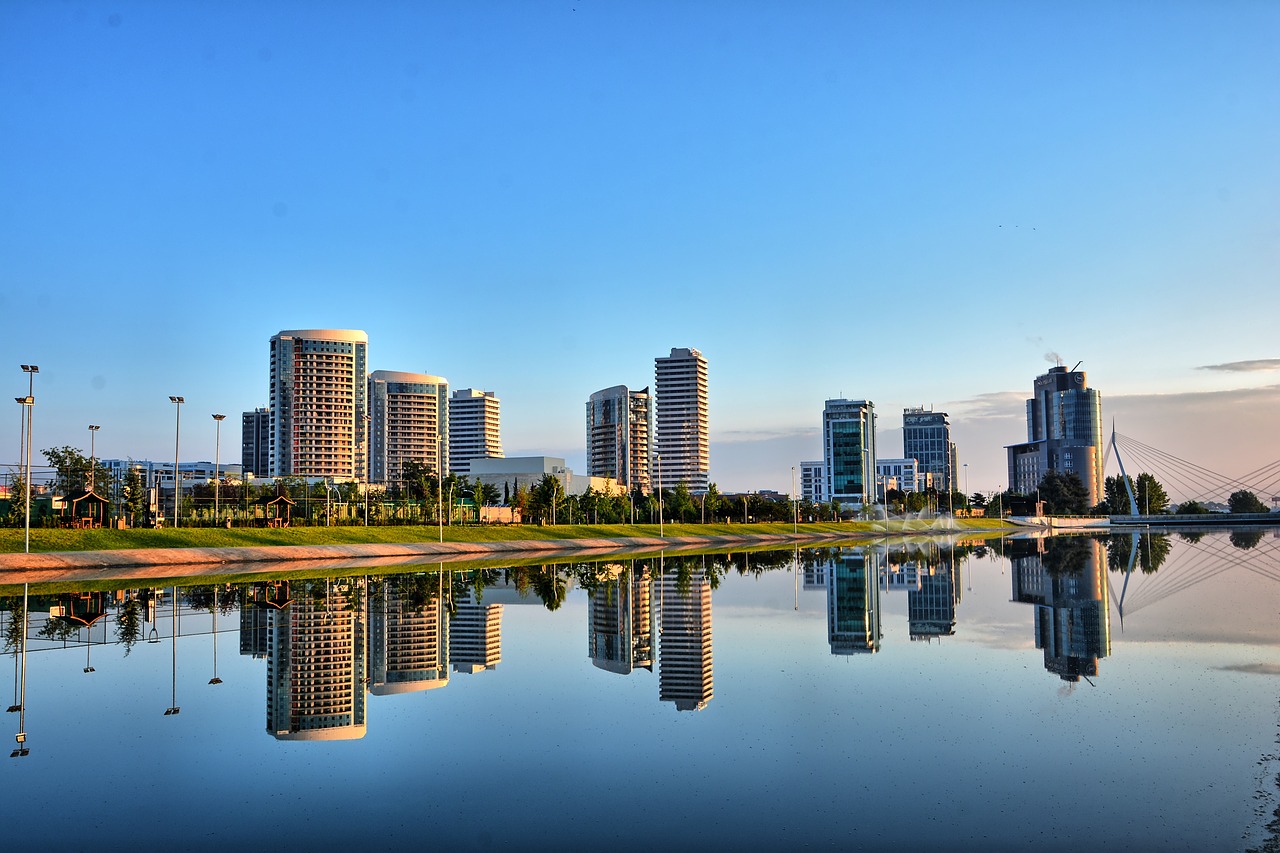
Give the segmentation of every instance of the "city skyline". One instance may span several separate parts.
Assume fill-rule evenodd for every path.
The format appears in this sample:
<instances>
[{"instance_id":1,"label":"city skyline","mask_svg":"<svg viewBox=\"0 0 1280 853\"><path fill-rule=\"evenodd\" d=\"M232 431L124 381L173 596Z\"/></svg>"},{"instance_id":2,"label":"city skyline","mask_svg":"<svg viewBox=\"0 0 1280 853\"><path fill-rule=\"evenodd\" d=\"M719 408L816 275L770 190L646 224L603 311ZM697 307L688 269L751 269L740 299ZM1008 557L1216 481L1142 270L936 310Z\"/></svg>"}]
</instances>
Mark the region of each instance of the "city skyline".
<instances>
[{"instance_id":1,"label":"city skyline","mask_svg":"<svg viewBox=\"0 0 1280 853\"><path fill-rule=\"evenodd\" d=\"M1005 446L1023 441L1026 382L1059 361L1082 364L1103 394L1102 425L1236 477L1274 459L1280 363L1271 338L1280 196L1280 60L1273 46L1280 8L1243 2L1174 8L910 4L725 7L580 6L398 7L375 15L341 3L311 11L302 27L290 8L17 3L0 8L0 90L8 202L0 208L0 305L15 322L6 343L15 395L27 390L17 364L36 364L35 447L85 446L94 423L99 457L172 458L172 395L184 395L183 459L214 458L213 413L249 412L270 402L261 368L267 338L284 328L361 328L370 334L371 368L422 371L502 398L504 448L511 457L547 453L585 471L581 403L595 390L644 377L650 360L672 347L697 346L712 364L710 479L724 489L791 489L791 467L821 456L821 401L866 398L883 414L922 404L947 412L971 492L1006 486ZM16 411L0 422L0 464L15 462L21 434ZM878 435L881 456L902 456L900 429ZM889 319L910 322L912 335L894 335Z\"/></svg>"}]
</instances>

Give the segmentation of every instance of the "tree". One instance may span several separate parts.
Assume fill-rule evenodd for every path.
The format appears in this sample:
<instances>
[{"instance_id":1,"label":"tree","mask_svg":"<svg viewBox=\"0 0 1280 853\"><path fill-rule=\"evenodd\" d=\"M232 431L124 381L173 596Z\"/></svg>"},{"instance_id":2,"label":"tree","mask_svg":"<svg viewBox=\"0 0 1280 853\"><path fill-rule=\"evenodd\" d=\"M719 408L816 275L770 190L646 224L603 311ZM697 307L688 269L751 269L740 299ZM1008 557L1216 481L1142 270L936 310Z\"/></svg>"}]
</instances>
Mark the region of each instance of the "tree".
<instances>
[{"instance_id":1,"label":"tree","mask_svg":"<svg viewBox=\"0 0 1280 853\"><path fill-rule=\"evenodd\" d=\"M1177 507L1177 514L1188 515L1209 514L1211 511L1201 503L1195 500L1190 500L1184 502Z\"/></svg>"},{"instance_id":2,"label":"tree","mask_svg":"<svg viewBox=\"0 0 1280 853\"><path fill-rule=\"evenodd\" d=\"M87 489L91 462L79 449L68 446L43 449L41 452L49 466L56 470L55 492L64 495ZM109 480L109 471L93 459L95 489L104 489Z\"/></svg>"},{"instance_id":3,"label":"tree","mask_svg":"<svg viewBox=\"0 0 1280 853\"><path fill-rule=\"evenodd\" d=\"M1038 487L1040 500L1045 501L1045 512L1052 515L1084 515L1088 510L1088 491L1078 476L1073 473L1065 474L1055 471L1049 471L1042 478Z\"/></svg>"},{"instance_id":4,"label":"tree","mask_svg":"<svg viewBox=\"0 0 1280 853\"><path fill-rule=\"evenodd\" d=\"M140 471L131 465L126 474L123 487L123 495L124 507L128 517L129 527L135 527L146 510L146 491Z\"/></svg>"},{"instance_id":5,"label":"tree","mask_svg":"<svg viewBox=\"0 0 1280 853\"><path fill-rule=\"evenodd\" d=\"M1261 542L1263 534L1262 531L1254 530L1252 531L1234 531L1230 533L1229 540L1232 546L1238 549L1247 550L1254 548Z\"/></svg>"},{"instance_id":6,"label":"tree","mask_svg":"<svg viewBox=\"0 0 1280 853\"><path fill-rule=\"evenodd\" d=\"M1140 512L1144 514L1164 514L1169 506L1169 498L1164 488L1154 476L1144 472L1139 475L1134 483L1136 503Z\"/></svg>"},{"instance_id":7,"label":"tree","mask_svg":"<svg viewBox=\"0 0 1280 853\"><path fill-rule=\"evenodd\" d=\"M1268 511L1264 503L1252 491L1240 490L1231 494L1228 501L1228 505L1231 513L1264 513Z\"/></svg>"},{"instance_id":8,"label":"tree","mask_svg":"<svg viewBox=\"0 0 1280 853\"><path fill-rule=\"evenodd\" d=\"M691 494L686 483L680 481L671 492L666 512L671 521L688 522L695 515L696 511Z\"/></svg>"}]
</instances>

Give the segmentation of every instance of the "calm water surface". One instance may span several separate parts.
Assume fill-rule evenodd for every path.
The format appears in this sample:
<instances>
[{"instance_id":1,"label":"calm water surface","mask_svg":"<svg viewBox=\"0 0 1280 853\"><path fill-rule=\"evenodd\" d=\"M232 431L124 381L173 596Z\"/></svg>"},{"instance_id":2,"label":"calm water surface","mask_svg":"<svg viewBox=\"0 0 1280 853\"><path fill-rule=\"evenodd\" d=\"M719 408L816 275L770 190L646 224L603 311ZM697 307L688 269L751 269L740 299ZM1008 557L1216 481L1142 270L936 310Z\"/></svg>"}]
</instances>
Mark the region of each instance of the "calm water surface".
<instances>
[{"instance_id":1,"label":"calm water surface","mask_svg":"<svg viewBox=\"0 0 1280 853\"><path fill-rule=\"evenodd\" d=\"M1240 850L1259 843L1275 803L1280 693L1280 538L1271 530L1255 533L1002 540L983 545L941 539L856 548L700 556L510 569L259 581L213 587L42 589L31 597L25 712L0 716L11 732L25 727L30 754L0 764L6 846L207 848L274 843L321 849L431 843L456 848L700 849L841 848ZM8 641L21 634L21 596L0 602ZM4 667L20 693L20 656L9 654Z\"/></svg>"}]
</instances>

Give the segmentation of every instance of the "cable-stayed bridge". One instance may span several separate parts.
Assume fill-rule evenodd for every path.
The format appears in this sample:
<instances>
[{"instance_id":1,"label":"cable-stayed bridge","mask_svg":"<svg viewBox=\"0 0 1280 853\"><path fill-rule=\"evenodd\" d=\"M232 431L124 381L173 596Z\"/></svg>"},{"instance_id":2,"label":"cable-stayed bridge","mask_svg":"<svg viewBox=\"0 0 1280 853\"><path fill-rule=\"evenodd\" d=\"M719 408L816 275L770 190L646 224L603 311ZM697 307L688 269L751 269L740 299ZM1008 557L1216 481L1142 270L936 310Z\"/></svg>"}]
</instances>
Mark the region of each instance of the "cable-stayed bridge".
<instances>
[{"instance_id":1,"label":"cable-stayed bridge","mask_svg":"<svg viewBox=\"0 0 1280 853\"><path fill-rule=\"evenodd\" d=\"M1172 503L1179 504L1192 501L1207 505L1214 504L1225 506L1233 492L1252 491L1265 505L1280 506L1280 459L1238 476L1226 475L1112 430L1104 459L1104 470L1113 454L1122 473L1134 479L1142 472L1154 476L1165 489ZM1140 514L1142 507L1133 506L1134 514Z\"/></svg>"}]
</instances>

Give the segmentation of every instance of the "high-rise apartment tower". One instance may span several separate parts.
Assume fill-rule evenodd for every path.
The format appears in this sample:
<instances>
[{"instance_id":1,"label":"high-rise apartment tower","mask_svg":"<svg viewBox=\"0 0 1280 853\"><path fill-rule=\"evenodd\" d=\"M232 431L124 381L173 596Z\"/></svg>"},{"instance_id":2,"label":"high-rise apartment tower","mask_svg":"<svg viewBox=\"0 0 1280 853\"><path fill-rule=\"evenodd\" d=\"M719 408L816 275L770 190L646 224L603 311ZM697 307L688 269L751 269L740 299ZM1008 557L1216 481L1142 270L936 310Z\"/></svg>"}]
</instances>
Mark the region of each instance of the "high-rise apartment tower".
<instances>
[{"instance_id":1,"label":"high-rise apartment tower","mask_svg":"<svg viewBox=\"0 0 1280 853\"><path fill-rule=\"evenodd\" d=\"M449 445L449 470L455 474L468 474L470 460L480 458L504 458L500 432L500 401L492 391L484 391L467 388L454 391L450 401L448 425Z\"/></svg>"},{"instance_id":2,"label":"high-rise apartment tower","mask_svg":"<svg viewBox=\"0 0 1280 853\"><path fill-rule=\"evenodd\" d=\"M361 330L285 330L270 338L270 467L269 476L329 477L364 480L367 449L366 409L367 335Z\"/></svg>"},{"instance_id":3,"label":"high-rise apartment tower","mask_svg":"<svg viewBox=\"0 0 1280 853\"><path fill-rule=\"evenodd\" d=\"M655 358L655 417L654 448L658 469L658 484L665 489L683 483L695 494L706 493L709 481L709 434L707 361L696 348L673 348L668 357Z\"/></svg>"},{"instance_id":4,"label":"high-rise apartment tower","mask_svg":"<svg viewBox=\"0 0 1280 853\"><path fill-rule=\"evenodd\" d=\"M610 478L630 490L637 488L646 493L650 490L650 423L652 415L652 403L648 387L634 392L622 384L593 393L586 405L587 473L590 477Z\"/></svg>"},{"instance_id":5,"label":"high-rise apartment tower","mask_svg":"<svg viewBox=\"0 0 1280 853\"><path fill-rule=\"evenodd\" d=\"M447 379L432 375L379 370L370 374L368 382L371 419L370 482L385 484L397 483L402 480L405 463L411 461L423 463L434 475L446 469L449 457L448 424L450 415Z\"/></svg>"}]
</instances>

